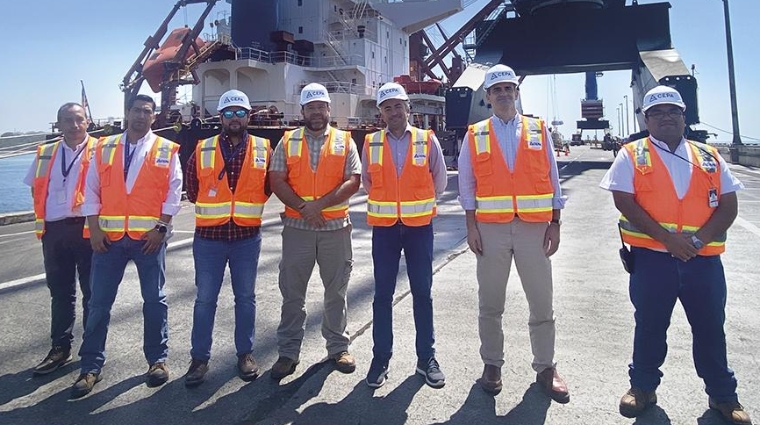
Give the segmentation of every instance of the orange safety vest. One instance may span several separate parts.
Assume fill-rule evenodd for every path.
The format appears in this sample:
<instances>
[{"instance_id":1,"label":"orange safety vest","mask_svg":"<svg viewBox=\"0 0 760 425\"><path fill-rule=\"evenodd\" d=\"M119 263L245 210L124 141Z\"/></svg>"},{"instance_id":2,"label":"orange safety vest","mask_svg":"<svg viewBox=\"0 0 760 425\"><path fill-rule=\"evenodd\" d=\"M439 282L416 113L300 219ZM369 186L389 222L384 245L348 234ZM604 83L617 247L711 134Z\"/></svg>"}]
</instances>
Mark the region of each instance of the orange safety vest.
<instances>
[{"instance_id":1,"label":"orange safety vest","mask_svg":"<svg viewBox=\"0 0 760 425\"><path fill-rule=\"evenodd\" d=\"M311 169L310 158L304 128L302 127L295 130L286 132L283 138L285 145L286 158L288 173L288 181L295 193L306 201L312 201L320 198L333 190L344 182L344 174L345 164L351 138L350 133L330 127L326 142L323 144L316 172ZM322 210L322 216L327 220L344 218L348 216L349 200ZM286 205L285 213L287 217L302 219L300 213Z\"/></svg>"},{"instance_id":2,"label":"orange safety vest","mask_svg":"<svg viewBox=\"0 0 760 425\"><path fill-rule=\"evenodd\" d=\"M100 179L101 210L99 216L99 225L111 241L121 240L126 233L132 240L139 240L143 234L154 228L162 213L162 206L165 201L169 188L170 166L172 157L178 153L179 145L161 137L157 137L139 172L131 193L127 193L124 175L124 146L121 142L123 134L100 139L95 155L95 160Z\"/></svg>"},{"instance_id":3,"label":"orange safety vest","mask_svg":"<svg viewBox=\"0 0 760 425\"><path fill-rule=\"evenodd\" d=\"M717 150L712 146L692 141L686 141L692 155L692 170L689 187L683 199L678 199L675 187L668 171L662 160L658 151L648 137L625 145L634 166L634 191L635 201L659 224L671 233L695 234L710 218L716 209L710 207L710 195L712 191L718 202L720 197L720 179L721 169ZM665 251L665 245L635 227L622 214L619 222L624 242L634 246ZM726 233L708 243L697 253L704 256L719 255L725 251Z\"/></svg>"},{"instance_id":4,"label":"orange safety vest","mask_svg":"<svg viewBox=\"0 0 760 425\"><path fill-rule=\"evenodd\" d=\"M270 143L268 139L248 135L247 144L242 168L234 194L230 188L226 172L219 178L225 164L218 135L198 142L195 151L199 188L195 206L196 226L203 227L223 225L232 220L239 226L260 226L264 205L269 197L265 192L266 175L271 153Z\"/></svg>"},{"instance_id":5,"label":"orange safety vest","mask_svg":"<svg viewBox=\"0 0 760 425\"><path fill-rule=\"evenodd\" d=\"M516 155L514 170L510 170L505 160L495 136L491 119L484 120L469 126L469 146L471 153L471 161L476 183L476 219L480 222L505 223L512 221L516 215L522 220L528 222L549 222L552 218L554 189L550 177L551 168L548 158L548 146L544 136L544 124L542 120L522 116L522 132Z\"/></svg>"},{"instance_id":6,"label":"orange safety vest","mask_svg":"<svg viewBox=\"0 0 760 425\"><path fill-rule=\"evenodd\" d=\"M45 232L45 222L46 204L49 188L50 175L60 144L64 142L62 140L57 142L38 146L37 151L35 176L33 185L34 195L35 232L38 239L41 239ZM90 136L88 136L87 142L84 148L83 156L80 163L80 168L72 203L72 207L77 207L83 204L84 196L85 179L92 155L98 139ZM89 227L85 221L83 232L83 237L89 238Z\"/></svg>"},{"instance_id":7,"label":"orange safety vest","mask_svg":"<svg viewBox=\"0 0 760 425\"><path fill-rule=\"evenodd\" d=\"M364 144L369 162L367 169L372 179L367 208L367 221L369 225L386 227L394 225L400 220L405 225L415 227L428 225L436 214L435 186L429 167L429 159L432 143L432 132L412 127L408 151L401 175L398 175L387 140L387 130L380 131L366 135Z\"/></svg>"}]
</instances>

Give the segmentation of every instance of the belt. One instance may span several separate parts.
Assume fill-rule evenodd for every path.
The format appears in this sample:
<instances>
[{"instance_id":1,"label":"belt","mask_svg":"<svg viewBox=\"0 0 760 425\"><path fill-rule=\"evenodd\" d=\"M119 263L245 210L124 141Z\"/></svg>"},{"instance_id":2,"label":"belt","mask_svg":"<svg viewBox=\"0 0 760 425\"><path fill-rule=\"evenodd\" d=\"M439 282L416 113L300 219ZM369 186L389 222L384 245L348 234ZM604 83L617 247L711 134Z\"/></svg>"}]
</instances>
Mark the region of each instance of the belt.
<instances>
[{"instance_id":1,"label":"belt","mask_svg":"<svg viewBox=\"0 0 760 425\"><path fill-rule=\"evenodd\" d=\"M60 220L50 221L46 221L46 226L55 225L84 225L85 221L86 221L86 217L68 217Z\"/></svg>"}]
</instances>

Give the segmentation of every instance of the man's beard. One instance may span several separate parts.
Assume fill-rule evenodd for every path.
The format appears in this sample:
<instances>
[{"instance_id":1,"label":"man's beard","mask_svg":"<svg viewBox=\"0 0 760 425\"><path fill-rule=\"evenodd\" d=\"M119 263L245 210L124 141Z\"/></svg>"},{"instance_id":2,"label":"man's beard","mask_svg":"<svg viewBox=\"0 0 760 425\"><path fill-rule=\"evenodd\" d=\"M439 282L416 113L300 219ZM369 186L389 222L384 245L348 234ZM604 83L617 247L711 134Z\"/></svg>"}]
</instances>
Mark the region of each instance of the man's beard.
<instances>
[{"instance_id":1,"label":"man's beard","mask_svg":"<svg viewBox=\"0 0 760 425\"><path fill-rule=\"evenodd\" d=\"M318 124L315 124L319 126L320 127L316 127L314 122L311 120L306 120L305 124L306 128L312 131L320 131L325 129L327 125L327 120L319 119Z\"/></svg>"}]
</instances>

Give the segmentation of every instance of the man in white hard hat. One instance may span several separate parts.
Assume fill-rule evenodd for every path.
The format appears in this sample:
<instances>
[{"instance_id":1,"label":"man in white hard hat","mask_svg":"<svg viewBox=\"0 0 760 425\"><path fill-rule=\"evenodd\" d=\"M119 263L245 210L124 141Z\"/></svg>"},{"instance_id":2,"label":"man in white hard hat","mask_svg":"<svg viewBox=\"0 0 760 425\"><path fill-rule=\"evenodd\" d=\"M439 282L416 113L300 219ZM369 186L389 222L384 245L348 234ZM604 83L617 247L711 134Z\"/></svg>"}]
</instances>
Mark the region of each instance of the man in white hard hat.
<instances>
[{"instance_id":1,"label":"man in white hard hat","mask_svg":"<svg viewBox=\"0 0 760 425\"><path fill-rule=\"evenodd\" d=\"M247 95L239 90L229 90L220 97L218 108L222 126L221 134L199 141L188 161L185 176L187 197L195 206L196 227L193 244L193 253L197 293L194 308L191 342L191 364L185 376L185 386L196 386L203 382L211 355L212 338L217 301L224 277L226 265L229 264L232 290L235 296L235 343L238 373L242 380L251 381L257 377L260 369L252 355L255 332L255 284L261 247L261 218L269 193L266 180L271 151L269 140L251 135L246 131L251 109Z\"/></svg>"},{"instance_id":2,"label":"man in white hard hat","mask_svg":"<svg viewBox=\"0 0 760 425\"><path fill-rule=\"evenodd\" d=\"M635 329L632 361L629 366L630 388L620 401L620 414L634 418L658 400L655 391L660 383L667 350L667 332L675 302L680 300L691 326L693 338L693 356L697 373L704 381L710 408L718 410L729 423L746 425L752 422L737 399L735 373L728 367L724 328L726 295L726 282L720 255L725 249L726 233L736 217L738 209L736 192L744 187L732 174L715 147L684 139L686 106L679 92L667 86L657 86L645 95L642 108L650 137L625 144L599 186L612 192L616 207L621 213L619 225L623 241L631 246L630 252L622 251L630 277L630 297L635 309Z\"/></svg>"},{"instance_id":3,"label":"man in white hard hat","mask_svg":"<svg viewBox=\"0 0 760 425\"><path fill-rule=\"evenodd\" d=\"M529 325L533 358L532 367L537 372L536 381L548 396L561 404L570 401L567 386L556 370L555 355L555 320L553 308L553 286L550 256L557 251L560 240L560 212L565 203L559 183L557 166L553 155L552 140L544 120L521 116L515 108L519 93L519 79L511 68L502 64L491 67L486 73L484 84L487 100L493 107L493 117L470 126L464 138L458 162L460 202L466 213L467 236L469 248L476 254L479 295L479 331L481 343L480 354L485 366L479 383L487 393L496 394L502 390L501 368L504 363L504 337L502 323L508 279L513 259L524 289L530 310Z\"/></svg>"},{"instance_id":4,"label":"man in white hard hat","mask_svg":"<svg viewBox=\"0 0 760 425\"><path fill-rule=\"evenodd\" d=\"M410 110L409 99L403 87L396 83L387 83L378 89L377 102L382 120L388 125L386 129L366 136L362 153L362 183L368 194L367 221L372 227L372 252L375 289L373 304L373 359L366 380L369 386L375 388L382 386L387 378L389 361L392 355L393 338L392 325L392 307L402 249L405 256L413 303L416 333L417 373L425 377L426 384L434 388L442 388L446 380L435 357L432 295L433 226L432 219L436 214L436 198L443 194L447 183L446 167L441 147L433 132L411 126L408 121Z\"/></svg>"},{"instance_id":5,"label":"man in white hard hat","mask_svg":"<svg viewBox=\"0 0 760 425\"><path fill-rule=\"evenodd\" d=\"M336 369L344 373L352 373L355 369L355 360L348 350L349 340L346 330L346 294L352 268L351 223L348 213L349 199L359 188L361 171L360 159L356 145L348 132L338 130L330 126L330 98L326 88L313 82L302 89L300 99L305 126L286 132L275 149L269 170L271 189L285 205L285 212L281 215L284 227L282 234L283 243L279 277L279 286L283 299L281 318L277 333L279 358L271 369L271 378L280 379L295 372L299 360L306 319L305 299L307 287L315 262L318 264L324 288L324 308L322 320L322 334L326 341L327 355L334 361Z\"/></svg>"}]
</instances>

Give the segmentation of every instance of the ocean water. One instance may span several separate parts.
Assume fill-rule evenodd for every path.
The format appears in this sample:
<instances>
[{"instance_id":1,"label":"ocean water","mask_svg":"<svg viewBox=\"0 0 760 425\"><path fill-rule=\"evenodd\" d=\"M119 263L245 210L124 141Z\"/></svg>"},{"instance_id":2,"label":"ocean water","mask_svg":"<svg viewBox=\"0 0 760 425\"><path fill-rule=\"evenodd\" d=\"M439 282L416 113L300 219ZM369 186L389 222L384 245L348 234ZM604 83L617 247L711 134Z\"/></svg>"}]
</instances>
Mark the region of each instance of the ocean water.
<instances>
[{"instance_id":1,"label":"ocean water","mask_svg":"<svg viewBox=\"0 0 760 425\"><path fill-rule=\"evenodd\" d=\"M30 188L22 182L34 157L32 153L8 158L0 159L0 214L13 212L28 211L32 210L33 206Z\"/></svg>"}]
</instances>

